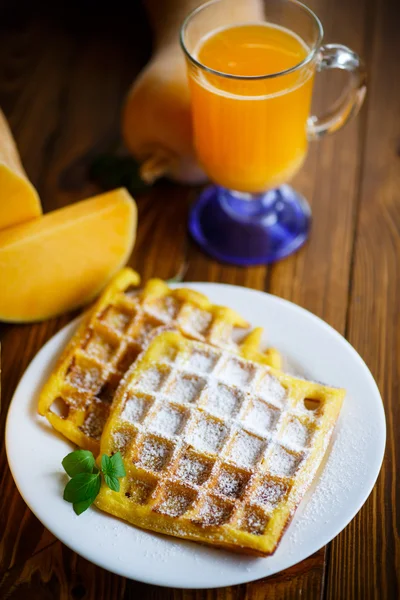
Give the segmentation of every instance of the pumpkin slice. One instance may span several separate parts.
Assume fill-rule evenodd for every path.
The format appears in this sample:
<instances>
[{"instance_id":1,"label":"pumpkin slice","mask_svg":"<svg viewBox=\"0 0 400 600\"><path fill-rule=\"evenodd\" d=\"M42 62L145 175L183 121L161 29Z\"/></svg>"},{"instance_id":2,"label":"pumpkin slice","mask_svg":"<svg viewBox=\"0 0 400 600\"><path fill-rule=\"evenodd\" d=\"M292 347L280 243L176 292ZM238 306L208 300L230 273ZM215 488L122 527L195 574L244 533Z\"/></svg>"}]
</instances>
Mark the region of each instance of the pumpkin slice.
<instances>
[{"instance_id":1,"label":"pumpkin slice","mask_svg":"<svg viewBox=\"0 0 400 600\"><path fill-rule=\"evenodd\" d=\"M118 189L52 212L31 221L0 232L0 320L18 322L38 321L51 317L85 304L97 295L109 280L126 262L130 255L136 235L137 211L135 203L125 189Z\"/></svg>"},{"instance_id":2,"label":"pumpkin slice","mask_svg":"<svg viewBox=\"0 0 400 600\"><path fill-rule=\"evenodd\" d=\"M28 179L26 174L22 166L16 145L6 119L0 109L0 230L15 225L28 221L42 214L40 199L35 189Z\"/></svg>"}]
</instances>

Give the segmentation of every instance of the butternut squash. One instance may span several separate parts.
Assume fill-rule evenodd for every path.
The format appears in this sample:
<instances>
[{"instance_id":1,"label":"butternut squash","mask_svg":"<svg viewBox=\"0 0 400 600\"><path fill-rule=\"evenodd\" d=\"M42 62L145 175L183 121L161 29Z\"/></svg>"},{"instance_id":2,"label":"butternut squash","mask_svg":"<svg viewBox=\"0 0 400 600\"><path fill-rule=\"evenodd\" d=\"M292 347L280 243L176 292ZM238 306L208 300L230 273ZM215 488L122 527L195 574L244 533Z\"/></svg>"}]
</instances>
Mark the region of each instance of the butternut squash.
<instances>
[{"instance_id":1,"label":"butternut squash","mask_svg":"<svg viewBox=\"0 0 400 600\"><path fill-rule=\"evenodd\" d=\"M186 16L197 7L205 2L200 0L146 0L145 4L154 34L154 53L151 60L133 84L128 94L122 116L122 133L126 146L138 161L142 163L141 174L144 180L150 182L163 175L185 183L202 183L205 179L205 175L197 164L193 145L189 89L185 60L179 41L180 28ZM260 0L248 0L245 7L242 3L226 2L220 4L220 22L226 25L234 22L253 21L261 17L262 6ZM219 27L218 23L211 23L210 28Z\"/></svg>"},{"instance_id":2,"label":"butternut squash","mask_svg":"<svg viewBox=\"0 0 400 600\"><path fill-rule=\"evenodd\" d=\"M46 319L85 304L97 295L109 280L126 262L131 252L135 238L137 214L135 203L126 190L118 189L46 214L27 223L0 231L0 321L27 322Z\"/></svg>"},{"instance_id":3,"label":"butternut squash","mask_svg":"<svg viewBox=\"0 0 400 600\"><path fill-rule=\"evenodd\" d=\"M38 194L33 186L28 179L21 163L17 148L6 119L2 111L0 109L0 230L4 229L40 216L42 213L41 205Z\"/></svg>"},{"instance_id":4,"label":"butternut squash","mask_svg":"<svg viewBox=\"0 0 400 600\"><path fill-rule=\"evenodd\" d=\"M128 149L141 164L140 174L143 180L150 183L161 176L166 175L175 180L187 183L200 183L207 179L197 164L192 144L190 102L185 61L178 44L175 43L157 53L135 82L127 97L123 114L122 127L123 138Z\"/></svg>"}]
</instances>

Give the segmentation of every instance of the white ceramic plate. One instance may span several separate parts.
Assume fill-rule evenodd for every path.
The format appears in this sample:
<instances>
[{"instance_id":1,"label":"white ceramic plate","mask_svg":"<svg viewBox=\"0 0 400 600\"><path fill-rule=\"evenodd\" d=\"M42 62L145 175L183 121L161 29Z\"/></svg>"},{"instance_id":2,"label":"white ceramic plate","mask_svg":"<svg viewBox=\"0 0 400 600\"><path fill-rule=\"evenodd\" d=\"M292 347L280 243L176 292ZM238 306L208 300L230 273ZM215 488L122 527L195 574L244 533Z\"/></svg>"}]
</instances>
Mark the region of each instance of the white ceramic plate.
<instances>
[{"instance_id":1,"label":"white ceramic plate","mask_svg":"<svg viewBox=\"0 0 400 600\"><path fill-rule=\"evenodd\" d=\"M247 557L140 530L92 508L78 517L62 498L66 477L60 461L73 448L36 411L38 394L60 351L76 328L77 320L65 327L45 345L30 364L15 393L8 415L6 434L7 455L13 476L20 492L27 504L43 524L66 545L90 561L115 573L150 584L186 588L212 588L244 583L273 574L303 560L333 539L352 519L367 499L378 476L384 453L386 430L384 412L380 395L371 373L361 358L342 336L317 317L293 304L273 296L252 290L222 284L191 284L194 288L208 295L213 302L234 307L252 323L265 326L265 341L279 348L288 359L288 367L307 377L346 388L348 392L334 435L329 456L323 471L297 512L274 555L268 558Z\"/></svg>"}]
</instances>

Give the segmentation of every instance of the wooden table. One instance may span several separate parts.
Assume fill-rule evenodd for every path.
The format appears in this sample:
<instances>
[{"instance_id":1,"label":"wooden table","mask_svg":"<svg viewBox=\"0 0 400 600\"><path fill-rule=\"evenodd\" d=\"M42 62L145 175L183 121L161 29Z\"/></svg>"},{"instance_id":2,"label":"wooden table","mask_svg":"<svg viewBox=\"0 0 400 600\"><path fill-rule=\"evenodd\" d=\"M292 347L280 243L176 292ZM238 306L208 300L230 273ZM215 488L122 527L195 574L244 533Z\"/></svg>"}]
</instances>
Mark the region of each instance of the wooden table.
<instances>
[{"instance_id":1,"label":"wooden table","mask_svg":"<svg viewBox=\"0 0 400 600\"><path fill-rule=\"evenodd\" d=\"M44 343L72 318L71 314L36 325L2 325L3 391L1 421L0 597L14 600L81 599L200 600L329 599L399 598L400 551L396 505L396 467L399 462L400 403L398 399L400 376L400 164L400 41L395 0L335 0L313 0L312 5L324 22L327 40L345 42L365 57L369 70L369 93L362 114L342 132L311 146L307 162L295 183L312 204L314 223L310 241L299 253L273 266L244 269L220 264L203 255L186 235L187 209L197 191L165 182L138 196L139 216L138 240L130 264L146 277L170 278L183 271L185 280L226 282L267 291L297 303L326 320L352 343L370 366L384 398L388 427L387 449L383 469L369 500L348 527L329 545L291 569L256 583L212 591L190 591L158 588L123 579L97 567L70 551L52 536L31 513L19 495L8 468L3 440L7 409L16 386L27 365ZM101 13L89 0L82 9L69 2L50 11L36 2L14 15L12 1L0 8L0 103L11 123L27 172L40 192L46 212L97 192L87 178L87 168L95 156L107 149L118 133L118 120L123 95L150 52L141 16ZM315 96L318 110L335 97L337 78L322 76Z\"/></svg>"}]
</instances>

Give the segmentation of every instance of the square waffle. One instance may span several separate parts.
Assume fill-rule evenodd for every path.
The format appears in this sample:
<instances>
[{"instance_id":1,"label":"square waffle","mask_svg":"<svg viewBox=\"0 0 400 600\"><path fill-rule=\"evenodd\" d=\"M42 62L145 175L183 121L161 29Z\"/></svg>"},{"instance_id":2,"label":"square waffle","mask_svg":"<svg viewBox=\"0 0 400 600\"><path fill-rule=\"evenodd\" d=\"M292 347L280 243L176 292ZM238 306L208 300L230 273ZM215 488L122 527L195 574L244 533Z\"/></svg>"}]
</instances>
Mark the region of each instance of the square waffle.
<instances>
[{"instance_id":1,"label":"square waffle","mask_svg":"<svg viewBox=\"0 0 400 600\"><path fill-rule=\"evenodd\" d=\"M245 328L249 325L240 315L228 308L214 305L204 296L193 290L181 289L171 290L163 281L155 279L148 281L143 290L137 290L140 278L133 270L125 268L111 282L92 309L87 313L77 332L67 346L41 393L39 400L39 413L46 416L55 429L82 448L91 450L97 455L99 451L99 442L104 424L108 417L112 399L123 375L138 356L156 330L168 327L176 328L188 337L202 341L217 347L228 348L259 361L279 365L281 356L273 348L263 355L259 350L261 329L254 329L240 347L234 340L234 333L237 328Z\"/></svg>"},{"instance_id":2,"label":"square waffle","mask_svg":"<svg viewBox=\"0 0 400 600\"><path fill-rule=\"evenodd\" d=\"M122 479L120 492L114 492L103 483L95 503L101 509L143 528L234 550L266 556L274 552L299 503L312 481L325 453L344 398L344 391L290 376L270 367L243 358L227 349L212 348L208 345L185 338L177 332L167 331L156 336L125 376L116 394L101 440L101 454L111 455L119 450L122 454L127 475Z\"/></svg>"}]
</instances>

